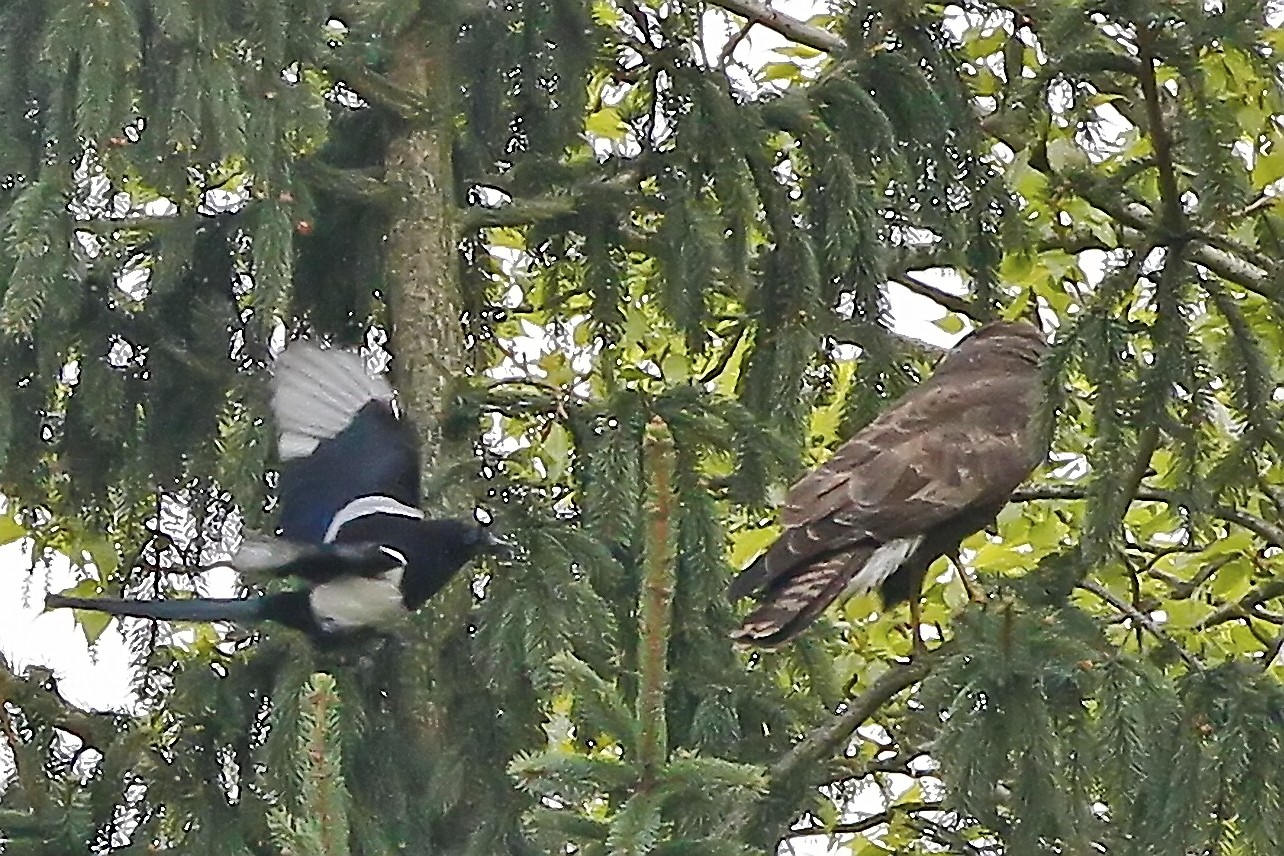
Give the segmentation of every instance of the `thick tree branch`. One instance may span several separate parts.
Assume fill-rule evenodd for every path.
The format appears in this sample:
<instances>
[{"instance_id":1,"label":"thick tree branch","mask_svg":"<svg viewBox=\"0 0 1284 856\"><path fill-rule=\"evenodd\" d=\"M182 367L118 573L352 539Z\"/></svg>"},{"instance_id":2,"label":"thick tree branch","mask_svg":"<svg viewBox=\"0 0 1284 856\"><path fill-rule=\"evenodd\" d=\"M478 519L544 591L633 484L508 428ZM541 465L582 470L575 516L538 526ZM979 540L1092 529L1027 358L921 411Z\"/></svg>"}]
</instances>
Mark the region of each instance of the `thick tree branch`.
<instances>
[{"instance_id":1,"label":"thick tree branch","mask_svg":"<svg viewBox=\"0 0 1284 856\"><path fill-rule=\"evenodd\" d=\"M751 22L760 24L776 32L797 43L828 53L841 53L847 49L847 43L840 36L827 30L811 25L772 9L769 4L752 0L710 0L711 4L745 18Z\"/></svg>"},{"instance_id":2,"label":"thick tree branch","mask_svg":"<svg viewBox=\"0 0 1284 856\"><path fill-rule=\"evenodd\" d=\"M895 666L882 674L862 693L850 702L847 707L832 720L810 732L769 769L770 782L778 783L794 777L804 768L831 753L851 737L854 732L885 704L898 694L926 677L932 667L941 657L948 642L924 656ZM757 804L757 796L740 803L728 816L719 829L717 836L723 838L740 837L749 824Z\"/></svg>"},{"instance_id":3,"label":"thick tree branch","mask_svg":"<svg viewBox=\"0 0 1284 856\"><path fill-rule=\"evenodd\" d=\"M1155 61L1153 50L1155 35L1153 25L1145 25L1138 30L1137 41L1140 62L1139 79L1145 104L1148 125L1158 173L1158 182L1162 209L1161 222L1167 234L1164 238L1185 240L1184 233L1185 216L1181 204L1181 196L1172 155L1172 142L1165 123L1155 73Z\"/></svg>"},{"instance_id":4,"label":"thick tree branch","mask_svg":"<svg viewBox=\"0 0 1284 856\"><path fill-rule=\"evenodd\" d=\"M369 70L359 63L351 63L336 59L326 66L328 72L364 99L383 108L408 121L422 123L428 119L430 111L427 99L387 77Z\"/></svg>"},{"instance_id":5,"label":"thick tree branch","mask_svg":"<svg viewBox=\"0 0 1284 856\"><path fill-rule=\"evenodd\" d=\"M843 317L833 314L816 320L816 325L821 333L840 343L856 345L864 349L875 343L884 350L898 353L931 362L938 360L948 349L902 334L887 329L877 324Z\"/></svg>"},{"instance_id":6,"label":"thick tree branch","mask_svg":"<svg viewBox=\"0 0 1284 856\"><path fill-rule=\"evenodd\" d=\"M1243 511L1227 506L1215 506L1205 510L1212 516L1237 525L1257 535L1269 545L1284 549L1284 528ZM1086 491L1081 488L1052 485L1034 485L1016 490L1011 498L1015 503L1041 500L1082 500L1087 498ZM1159 502L1188 507L1192 505L1188 497L1176 491L1148 488L1141 488L1133 493L1132 502Z\"/></svg>"}]
</instances>

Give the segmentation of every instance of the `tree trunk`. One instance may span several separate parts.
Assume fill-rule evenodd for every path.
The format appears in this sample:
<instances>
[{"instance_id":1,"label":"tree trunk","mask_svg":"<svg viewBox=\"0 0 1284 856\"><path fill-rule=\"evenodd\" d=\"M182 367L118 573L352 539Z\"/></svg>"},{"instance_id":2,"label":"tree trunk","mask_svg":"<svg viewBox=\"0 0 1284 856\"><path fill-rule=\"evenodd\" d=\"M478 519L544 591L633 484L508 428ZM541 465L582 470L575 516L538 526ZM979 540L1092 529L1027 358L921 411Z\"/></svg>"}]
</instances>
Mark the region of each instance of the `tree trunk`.
<instances>
[{"instance_id":1,"label":"tree trunk","mask_svg":"<svg viewBox=\"0 0 1284 856\"><path fill-rule=\"evenodd\" d=\"M387 238L388 279L390 283L391 341L400 396L419 433L423 481L446 463L439 426L451 383L465 370L465 349L455 236L456 207L453 195L450 80L453 28L436 22L414 24L397 37L389 77L396 85L420 98L428 114L404 124L402 133L388 144L386 179L394 191L394 214ZM428 507L452 504L449 497L424 497Z\"/></svg>"}]
</instances>

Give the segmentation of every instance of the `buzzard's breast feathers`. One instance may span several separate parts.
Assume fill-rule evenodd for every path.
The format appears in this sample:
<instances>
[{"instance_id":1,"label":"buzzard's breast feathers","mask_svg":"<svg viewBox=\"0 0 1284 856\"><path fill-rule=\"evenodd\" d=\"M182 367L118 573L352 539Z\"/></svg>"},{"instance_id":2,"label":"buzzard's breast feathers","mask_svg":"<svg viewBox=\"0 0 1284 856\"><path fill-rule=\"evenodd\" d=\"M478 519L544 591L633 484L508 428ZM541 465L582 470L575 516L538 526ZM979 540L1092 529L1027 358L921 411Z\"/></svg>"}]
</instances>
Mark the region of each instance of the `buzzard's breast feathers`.
<instances>
[{"instance_id":1,"label":"buzzard's breast feathers","mask_svg":"<svg viewBox=\"0 0 1284 856\"><path fill-rule=\"evenodd\" d=\"M1000 322L978 329L945 358L932 377L839 448L831 459L792 486L781 515L784 530L777 540L733 581L729 594L733 599L755 593L763 602L732 636L752 644L780 644L795 636L836 597L879 589L895 574L921 574L932 560L956 547L959 540L985 524L1044 457L1031 428L1042 392L1038 361L1046 347L1042 335L1030 324Z\"/></svg>"}]
</instances>

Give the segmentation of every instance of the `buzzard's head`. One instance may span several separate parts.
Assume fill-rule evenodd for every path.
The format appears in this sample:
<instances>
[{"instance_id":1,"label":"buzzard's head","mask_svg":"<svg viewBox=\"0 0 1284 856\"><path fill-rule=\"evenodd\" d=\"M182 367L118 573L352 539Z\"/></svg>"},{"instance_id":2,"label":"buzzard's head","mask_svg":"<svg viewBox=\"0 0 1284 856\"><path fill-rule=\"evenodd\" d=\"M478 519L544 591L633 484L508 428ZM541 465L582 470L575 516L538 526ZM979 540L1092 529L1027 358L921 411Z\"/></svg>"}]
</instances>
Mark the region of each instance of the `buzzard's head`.
<instances>
[{"instance_id":1,"label":"buzzard's head","mask_svg":"<svg viewBox=\"0 0 1284 856\"><path fill-rule=\"evenodd\" d=\"M938 366L934 374L981 370L992 371L1016 364L1038 365L1048 349L1048 343L1043 333L1031 323L1023 320L991 322L980 327L965 336Z\"/></svg>"}]
</instances>

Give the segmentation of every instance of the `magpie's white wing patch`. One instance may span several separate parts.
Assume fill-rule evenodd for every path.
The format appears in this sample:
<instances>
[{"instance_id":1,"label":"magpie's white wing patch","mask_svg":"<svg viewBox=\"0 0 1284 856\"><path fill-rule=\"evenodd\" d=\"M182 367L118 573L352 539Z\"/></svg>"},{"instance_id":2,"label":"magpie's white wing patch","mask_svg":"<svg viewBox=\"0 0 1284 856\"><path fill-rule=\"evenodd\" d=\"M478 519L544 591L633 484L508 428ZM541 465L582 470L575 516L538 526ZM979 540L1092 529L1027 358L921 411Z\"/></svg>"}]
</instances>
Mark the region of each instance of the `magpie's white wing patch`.
<instances>
[{"instance_id":1,"label":"magpie's white wing patch","mask_svg":"<svg viewBox=\"0 0 1284 856\"><path fill-rule=\"evenodd\" d=\"M323 539L325 543L333 542L344 525L360 518L376 514L383 514L421 520L425 518L424 512L388 496L374 495L360 497L350 502L337 512L331 521Z\"/></svg>"},{"instance_id":2,"label":"magpie's white wing patch","mask_svg":"<svg viewBox=\"0 0 1284 856\"><path fill-rule=\"evenodd\" d=\"M274 390L272 406L279 430L278 452L282 461L303 457L312 453L319 443L341 433L356 414L371 400L393 402L393 390L384 378L371 376L366 370L364 362L358 353L334 349L323 349L303 340L292 343L274 364Z\"/></svg>"},{"instance_id":3,"label":"magpie's white wing patch","mask_svg":"<svg viewBox=\"0 0 1284 856\"><path fill-rule=\"evenodd\" d=\"M250 574L272 571L295 560L307 549L301 545L277 538L247 531L244 535L240 546L230 559L229 564L240 572Z\"/></svg>"}]
</instances>

